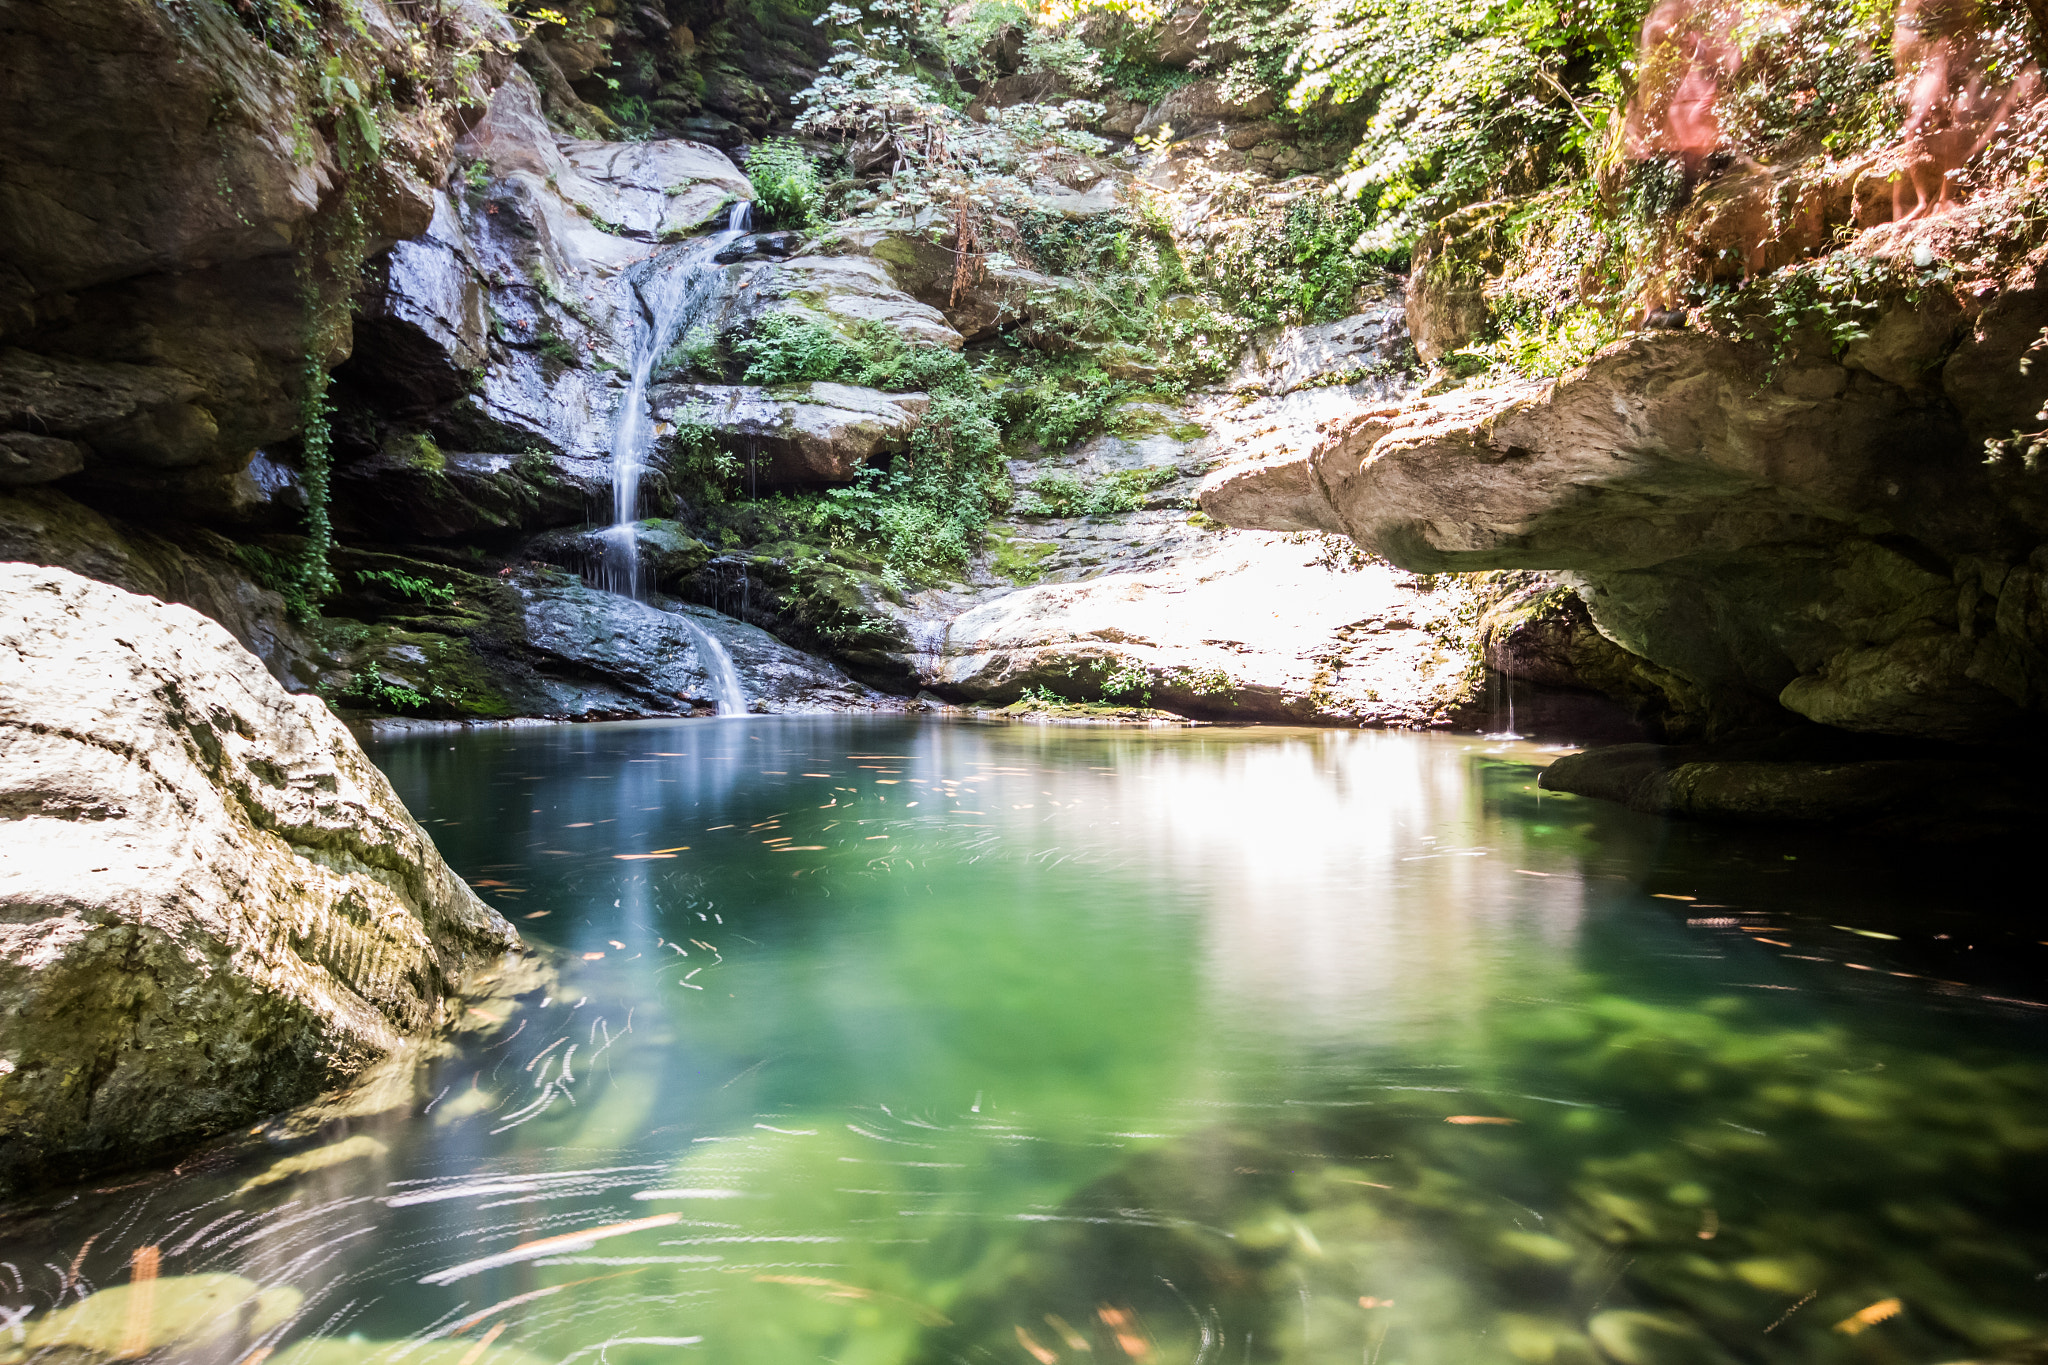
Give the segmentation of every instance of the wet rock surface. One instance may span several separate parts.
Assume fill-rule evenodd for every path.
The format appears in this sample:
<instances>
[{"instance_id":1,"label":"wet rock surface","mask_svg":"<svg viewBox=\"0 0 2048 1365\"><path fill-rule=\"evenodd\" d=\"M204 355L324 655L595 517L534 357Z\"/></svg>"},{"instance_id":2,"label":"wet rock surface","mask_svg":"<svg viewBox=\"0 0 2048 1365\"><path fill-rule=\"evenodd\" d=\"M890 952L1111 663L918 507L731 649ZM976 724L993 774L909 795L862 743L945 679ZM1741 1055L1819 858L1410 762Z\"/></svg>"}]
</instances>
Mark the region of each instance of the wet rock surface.
<instances>
[{"instance_id":1,"label":"wet rock surface","mask_svg":"<svg viewBox=\"0 0 2048 1365\"><path fill-rule=\"evenodd\" d=\"M0 802L0 894L9 927L0 940L0 1025L7 1065L0 1077L0 1177L13 1184L139 1160L311 1097L438 1026L460 977L518 945L517 934L453 873L346 731L318 699L290 696L224 630L196 613L59 570L0 565L0 712L8 756Z\"/></svg>"}]
</instances>

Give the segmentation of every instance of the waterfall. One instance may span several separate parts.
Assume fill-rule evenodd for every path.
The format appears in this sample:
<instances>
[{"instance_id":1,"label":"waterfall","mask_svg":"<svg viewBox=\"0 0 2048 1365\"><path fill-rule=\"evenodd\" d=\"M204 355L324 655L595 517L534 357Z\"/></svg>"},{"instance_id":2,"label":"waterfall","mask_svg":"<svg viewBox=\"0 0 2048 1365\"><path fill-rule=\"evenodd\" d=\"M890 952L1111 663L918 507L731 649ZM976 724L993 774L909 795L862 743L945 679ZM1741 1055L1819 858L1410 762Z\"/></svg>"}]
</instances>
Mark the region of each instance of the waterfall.
<instances>
[{"instance_id":1,"label":"waterfall","mask_svg":"<svg viewBox=\"0 0 2048 1365\"><path fill-rule=\"evenodd\" d=\"M640 513L640 481L655 434L647 393L659 360L701 313L718 281L717 252L750 228L751 204L743 200L732 205L725 229L671 250L638 275L631 285L641 314L634 341L629 385L619 408L612 440L613 524L604 532L598 587L637 600L642 596L636 526ZM694 622L682 619L712 680L720 714L745 714L747 705L732 658L721 643Z\"/></svg>"},{"instance_id":2,"label":"waterfall","mask_svg":"<svg viewBox=\"0 0 2048 1365\"><path fill-rule=\"evenodd\" d=\"M679 618L691 636L713 685L719 715L743 715L748 713L749 707L736 667L727 649L716 637L685 615Z\"/></svg>"}]
</instances>

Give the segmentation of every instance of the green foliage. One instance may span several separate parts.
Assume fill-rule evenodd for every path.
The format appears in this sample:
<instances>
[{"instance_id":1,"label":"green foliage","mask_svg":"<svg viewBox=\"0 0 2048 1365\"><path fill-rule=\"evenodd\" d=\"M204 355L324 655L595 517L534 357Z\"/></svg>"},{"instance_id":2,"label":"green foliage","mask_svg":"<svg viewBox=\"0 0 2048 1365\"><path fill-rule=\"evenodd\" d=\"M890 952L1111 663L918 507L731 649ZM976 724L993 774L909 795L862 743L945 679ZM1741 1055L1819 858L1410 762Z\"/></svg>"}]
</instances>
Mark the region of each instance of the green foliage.
<instances>
[{"instance_id":1,"label":"green foliage","mask_svg":"<svg viewBox=\"0 0 2048 1365\"><path fill-rule=\"evenodd\" d=\"M552 486L558 482L553 459L548 452L536 447L529 447L512 460L511 469L515 475L529 483L545 487Z\"/></svg>"},{"instance_id":2,"label":"green foliage","mask_svg":"<svg viewBox=\"0 0 2048 1365\"><path fill-rule=\"evenodd\" d=\"M369 709L402 715L422 715L435 707L434 699L405 684L386 680L372 664L363 664L350 678L339 699Z\"/></svg>"},{"instance_id":3,"label":"green foliage","mask_svg":"<svg viewBox=\"0 0 2048 1365\"><path fill-rule=\"evenodd\" d=\"M1226 307L1255 326L1328 321L1349 314L1361 286L1379 278L1396 257L1389 251L1368 252L1357 248L1367 224L1358 208L1332 192L1311 192L1274 207L1242 204L1249 211L1246 229L1228 239L1205 264ZM1250 195L1242 191L1229 197L1248 200Z\"/></svg>"},{"instance_id":4,"label":"green foliage","mask_svg":"<svg viewBox=\"0 0 2048 1365\"><path fill-rule=\"evenodd\" d=\"M756 205L765 211L774 226L792 228L809 227L818 210L822 187L815 163L799 144L788 138L768 138L751 150L745 158L746 173L754 189Z\"/></svg>"},{"instance_id":5,"label":"green foliage","mask_svg":"<svg viewBox=\"0 0 2048 1365\"><path fill-rule=\"evenodd\" d=\"M898 333L880 324L864 324L845 337L826 323L794 313L770 313L761 318L752 335L732 343L732 352L746 362L745 382L766 385L822 381L836 381L892 392L931 391L958 386L970 374L970 363L959 353L935 346L913 346Z\"/></svg>"},{"instance_id":6,"label":"green foliage","mask_svg":"<svg viewBox=\"0 0 2048 1365\"><path fill-rule=\"evenodd\" d=\"M977 0L963 16L955 17L959 12L947 13L928 35L950 67L976 80L987 81L995 75L995 68L990 59L990 51L997 37L1009 29L1026 29L1034 23L1034 9L1020 0ZM943 14L934 6L933 15Z\"/></svg>"},{"instance_id":7,"label":"green foliage","mask_svg":"<svg viewBox=\"0 0 2048 1365\"><path fill-rule=\"evenodd\" d=\"M1373 247L1399 250L1424 226L1462 205L1538 187L1560 160L1588 170L1591 155L1608 146L1627 85L1645 0L1318 0L1295 65L1301 77L1290 95L1291 107L1352 103L1369 111L1368 127L1342 184L1361 200Z\"/></svg>"},{"instance_id":8,"label":"green foliage","mask_svg":"<svg viewBox=\"0 0 2048 1365\"><path fill-rule=\"evenodd\" d=\"M1185 69L1161 66L1142 51L1117 51L1103 62L1101 76L1122 98L1146 104L1155 104L1173 92L1199 80L1199 74Z\"/></svg>"},{"instance_id":9,"label":"green foliage","mask_svg":"<svg viewBox=\"0 0 2048 1365\"><path fill-rule=\"evenodd\" d=\"M789 312L773 312L762 317L750 335L732 343L731 350L746 363L742 378L749 384L773 385L836 380L861 368L861 356L829 325Z\"/></svg>"},{"instance_id":10,"label":"green foliage","mask_svg":"<svg viewBox=\"0 0 2048 1365\"><path fill-rule=\"evenodd\" d=\"M1584 305L1570 306L1551 315L1527 305L1494 310L1495 335L1491 340L1470 346L1446 358L1446 367L1455 372L1467 367L1460 362L1474 362L1474 368L1502 370L1521 377L1554 378L1585 363L1596 351L1618 338L1620 331L1612 318Z\"/></svg>"},{"instance_id":11,"label":"green foliage","mask_svg":"<svg viewBox=\"0 0 2048 1365\"><path fill-rule=\"evenodd\" d=\"M284 600L287 614L292 621L303 623L313 620L318 614L316 600L307 597L300 571L301 558L281 555L260 546L238 542L234 544L234 555L261 587L279 594Z\"/></svg>"},{"instance_id":12,"label":"green foliage","mask_svg":"<svg viewBox=\"0 0 2048 1365\"><path fill-rule=\"evenodd\" d=\"M605 111L618 126L621 136L626 140L644 140L653 134L653 117L648 101L640 95L614 96Z\"/></svg>"},{"instance_id":13,"label":"green foliage","mask_svg":"<svg viewBox=\"0 0 2048 1365\"><path fill-rule=\"evenodd\" d=\"M431 580L396 569L356 571L352 576L359 587L379 589L403 600L431 606L448 606L456 600L456 590L453 586L435 583Z\"/></svg>"},{"instance_id":14,"label":"green foliage","mask_svg":"<svg viewBox=\"0 0 2048 1365\"><path fill-rule=\"evenodd\" d=\"M1136 383L1109 379L1099 368L1082 360L1043 358L1018 362L1012 369L1002 399L1013 434L1051 450L1064 449L1082 437L1116 425L1116 407L1138 390Z\"/></svg>"},{"instance_id":15,"label":"green foliage","mask_svg":"<svg viewBox=\"0 0 2048 1365\"><path fill-rule=\"evenodd\" d=\"M431 473L442 473L445 469L445 455L429 433L416 433L399 439L398 445L403 454L419 468Z\"/></svg>"},{"instance_id":16,"label":"green foliage","mask_svg":"<svg viewBox=\"0 0 2048 1365\"><path fill-rule=\"evenodd\" d=\"M1045 573L1043 562L1057 551L1057 545L1052 542L1022 540L1005 536L997 538L991 557L991 568L997 574L1017 586L1028 586L1039 581Z\"/></svg>"},{"instance_id":17,"label":"green foliage","mask_svg":"<svg viewBox=\"0 0 2048 1365\"><path fill-rule=\"evenodd\" d=\"M572 344L551 329L539 328L530 348L558 366L565 368L577 368L581 362L581 356Z\"/></svg>"},{"instance_id":18,"label":"green foliage","mask_svg":"<svg viewBox=\"0 0 2048 1365\"><path fill-rule=\"evenodd\" d=\"M1806 339L1818 340L1837 356L1852 342L1864 339L1886 304L1895 300L1917 306L1927 287L1945 285L1955 277L1952 266L1931 261L1927 267L1903 269L1888 260L1841 252L1779 270L1738 289L1701 289L1705 315L1719 328L1767 347L1765 382L1769 382Z\"/></svg>"},{"instance_id":19,"label":"green foliage","mask_svg":"<svg viewBox=\"0 0 2048 1365\"><path fill-rule=\"evenodd\" d=\"M1092 517L1111 516L1141 510L1146 495L1177 477L1179 471L1171 465L1117 471L1088 483L1067 474L1046 474L1032 481L1012 510L1023 516Z\"/></svg>"}]
</instances>

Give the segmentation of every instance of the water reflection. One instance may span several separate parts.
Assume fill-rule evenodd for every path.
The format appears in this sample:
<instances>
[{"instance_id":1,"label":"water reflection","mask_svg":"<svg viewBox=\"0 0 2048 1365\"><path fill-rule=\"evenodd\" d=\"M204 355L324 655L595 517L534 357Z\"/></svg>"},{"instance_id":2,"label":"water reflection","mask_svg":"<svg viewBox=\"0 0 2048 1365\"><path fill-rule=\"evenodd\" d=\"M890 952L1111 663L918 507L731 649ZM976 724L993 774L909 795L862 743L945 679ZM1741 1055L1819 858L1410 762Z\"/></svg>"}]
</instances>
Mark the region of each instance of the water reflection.
<instances>
[{"instance_id":1,"label":"water reflection","mask_svg":"<svg viewBox=\"0 0 2048 1365\"><path fill-rule=\"evenodd\" d=\"M567 963L553 995L486 1007L390 1111L295 1134L273 1127L182 1163L21 1205L0 1237L0 1304L18 1359L514 1365L532 1361L933 1362L1951 1360L2025 1351L2043 1336L2040 1155L2048 1143L2048 1081L2025 985L2041 949L1870 852L1681 829L1534 790L1530 748L1419 736L1269 731L1124 732L784 719L564 728L418 741L377 755L458 868Z\"/></svg>"}]
</instances>

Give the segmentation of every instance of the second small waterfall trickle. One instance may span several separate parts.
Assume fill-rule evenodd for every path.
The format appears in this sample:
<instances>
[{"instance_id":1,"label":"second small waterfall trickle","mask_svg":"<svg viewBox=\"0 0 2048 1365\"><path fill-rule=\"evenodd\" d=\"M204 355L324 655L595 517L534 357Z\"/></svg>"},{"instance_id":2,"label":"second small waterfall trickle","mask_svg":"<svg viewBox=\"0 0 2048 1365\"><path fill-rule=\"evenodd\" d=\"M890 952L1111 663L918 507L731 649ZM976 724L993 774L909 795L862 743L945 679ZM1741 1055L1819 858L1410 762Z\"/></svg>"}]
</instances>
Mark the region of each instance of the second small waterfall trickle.
<instances>
[{"instance_id":1,"label":"second small waterfall trickle","mask_svg":"<svg viewBox=\"0 0 2048 1365\"><path fill-rule=\"evenodd\" d=\"M724 230L672 250L640 273L631 284L640 309L640 326L636 329L628 387L618 410L612 445L613 522L603 535L603 554L598 570L598 587L637 600L643 596L637 542L641 479L653 441L655 428L647 394L657 365L677 338L685 334L706 305L718 279L717 253L751 227L751 203L741 200L732 205ZM734 662L722 642L687 616L679 616L710 676L720 714L746 714L748 705Z\"/></svg>"}]
</instances>

